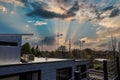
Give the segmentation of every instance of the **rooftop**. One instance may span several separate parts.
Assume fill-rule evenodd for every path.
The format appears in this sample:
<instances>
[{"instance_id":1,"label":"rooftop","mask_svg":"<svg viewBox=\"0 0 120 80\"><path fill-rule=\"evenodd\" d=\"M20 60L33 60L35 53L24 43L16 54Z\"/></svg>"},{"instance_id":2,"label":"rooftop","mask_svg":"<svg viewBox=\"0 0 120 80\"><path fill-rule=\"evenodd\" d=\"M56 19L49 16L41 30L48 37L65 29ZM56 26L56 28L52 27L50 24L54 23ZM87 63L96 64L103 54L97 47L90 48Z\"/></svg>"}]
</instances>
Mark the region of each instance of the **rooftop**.
<instances>
[{"instance_id":1,"label":"rooftop","mask_svg":"<svg viewBox=\"0 0 120 80\"><path fill-rule=\"evenodd\" d=\"M67 61L72 59L65 59L52 58L38 58L36 56L34 61L32 61L32 63L41 62L51 62L62 61L66 61L67 60Z\"/></svg>"},{"instance_id":2,"label":"rooftop","mask_svg":"<svg viewBox=\"0 0 120 80\"><path fill-rule=\"evenodd\" d=\"M101 61L99 62L107 61L111 61L108 59L100 58L96 58L95 61Z\"/></svg>"},{"instance_id":3,"label":"rooftop","mask_svg":"<svg viewBox=\"0 0 120 80\"><path fill-rule=\"evenodd\" d=\"M64 59L52 58L39 58L35 57L35 60L30 62L25 63L19 62L12 63L8 64L9 63L5 64L7 63L1 64L0 62L0 66L15 65L20 64L25 64L38 63L44 63L48 62L46 63L51 62L55 62L68 61L87 61L85 60L78 60L68 59Z\"/></svg>"}]
</instances>

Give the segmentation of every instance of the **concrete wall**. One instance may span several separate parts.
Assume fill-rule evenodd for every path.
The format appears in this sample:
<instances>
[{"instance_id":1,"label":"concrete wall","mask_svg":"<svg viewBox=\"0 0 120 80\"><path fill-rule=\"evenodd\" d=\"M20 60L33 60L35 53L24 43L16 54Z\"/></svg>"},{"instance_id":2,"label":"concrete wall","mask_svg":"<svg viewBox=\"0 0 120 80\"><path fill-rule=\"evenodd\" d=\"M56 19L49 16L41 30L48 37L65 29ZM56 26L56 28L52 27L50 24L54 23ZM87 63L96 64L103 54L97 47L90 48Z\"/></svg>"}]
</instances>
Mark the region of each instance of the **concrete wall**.
<instances>
[{"instance_id":1,"label":"concrete wall","mask_svg":"<svg viewBox=\"0 0 120 80\"><path fill-rule=\"evenodd\" d=\"M6 46L0 45L0 66L1 64L5 64L9 63L10 64L15 63L20 61L20 54L21 56L20 52L21 54L20 48L21 50L21 35L18 35L14 36L16 35L12 36L8 35L10 36L0 36L0 41L11 42L17 42L18 44L18 46Z\"/></svg>"}]
</instances>

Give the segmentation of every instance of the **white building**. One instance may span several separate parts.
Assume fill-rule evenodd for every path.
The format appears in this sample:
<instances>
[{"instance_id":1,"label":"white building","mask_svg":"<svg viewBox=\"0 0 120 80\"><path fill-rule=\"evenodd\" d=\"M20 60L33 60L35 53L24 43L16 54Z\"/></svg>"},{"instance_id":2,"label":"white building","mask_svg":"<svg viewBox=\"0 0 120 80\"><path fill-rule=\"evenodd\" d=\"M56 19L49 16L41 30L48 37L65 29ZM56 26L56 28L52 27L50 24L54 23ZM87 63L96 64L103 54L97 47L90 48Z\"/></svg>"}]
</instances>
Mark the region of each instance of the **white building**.
<instances>
[{"instance_id":1,"label":"white building","mask_svg":"<svg viewBox=\"0 0 120 80\"><path fill-rule=\"evenodd\" d=\"M66 59L62 59L48 58L46 61L46 58L35 58L35 60L31 62L27 62L27 63L20 62L21 52L21 39L22 35L26 35L24 34L1 34L0 37L0 80L80 80L76 78L81 78L81 80L87 80L88 80L88 73L87 75L88 67L88 61L86 60L80 60ZM27 35L29 35L28 33Z\"/></svg>"}]
</instances>

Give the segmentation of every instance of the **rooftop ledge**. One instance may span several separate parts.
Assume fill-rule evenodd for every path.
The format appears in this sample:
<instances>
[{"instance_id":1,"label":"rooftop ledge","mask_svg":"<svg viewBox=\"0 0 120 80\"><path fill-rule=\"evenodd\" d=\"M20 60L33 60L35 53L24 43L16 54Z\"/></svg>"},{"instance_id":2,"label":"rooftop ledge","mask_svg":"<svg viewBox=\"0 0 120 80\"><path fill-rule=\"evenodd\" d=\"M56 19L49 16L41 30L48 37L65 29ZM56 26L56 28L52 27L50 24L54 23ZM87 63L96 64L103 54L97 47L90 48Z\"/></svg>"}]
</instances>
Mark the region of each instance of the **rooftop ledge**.
<instances>
[{"instance_id":1,"label":"rooftop ledge","mask_svg":"<svg viewBox=\"0 0 120 80\"><path fill-rule=\"evenodd\" d=\"M24 64L22 65L27 64L31 64L38 63L36 64L45 63L58 62L66 61L64 62L69 61L73 61L77 62L81 61L82 63L82 61L89 62L86 60L79 60L75 59L77 60L73 59L65 59L51 58L39 58L35 57L35 60L30 62L24 62L26 63L22 62L18 62L12 63L7 64L9 63L4 64L0 64L0 66L5 66L16 65L20 65Z\"/></svg>"},{"instance_id":2,"label":"rooftop ledge","mask_svg":"<svg viewBox=\"0 0 120 80\"><path fill-rule=\"evenodd\" d=\"M30 33L25 33L27 34L0 34L0 36L32 36L34 34Z\"/></svg>"}]
</instances>

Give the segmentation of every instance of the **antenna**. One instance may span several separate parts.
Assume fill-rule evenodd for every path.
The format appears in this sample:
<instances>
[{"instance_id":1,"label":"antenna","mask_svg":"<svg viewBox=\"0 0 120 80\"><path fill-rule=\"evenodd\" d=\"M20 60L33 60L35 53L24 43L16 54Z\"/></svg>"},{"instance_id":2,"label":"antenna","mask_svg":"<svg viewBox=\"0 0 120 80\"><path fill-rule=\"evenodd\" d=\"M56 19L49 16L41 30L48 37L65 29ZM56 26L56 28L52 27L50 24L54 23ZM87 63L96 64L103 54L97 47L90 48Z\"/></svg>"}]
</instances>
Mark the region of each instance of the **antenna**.
<instances>
[{"instance_id":1,"label":"antenna","mask_svg":"<svg viewBox=\"0 0 120 80\"><path fill-rule=\"evenodd\" d=\"M71 42L72 42L70 38L69 40L69 53L71 53Z\"/></svg>"},{"instance_id":2,"label":"antenna","mask_svg":"<svg viewBox=\"0 0 120 80\"><path fill-rule=\"evenodd\" d=\"M80 50L82 50L83 44L86 42L83 40L81 40L79 41L80 45Z\"/></svg>"}]
</instances>

